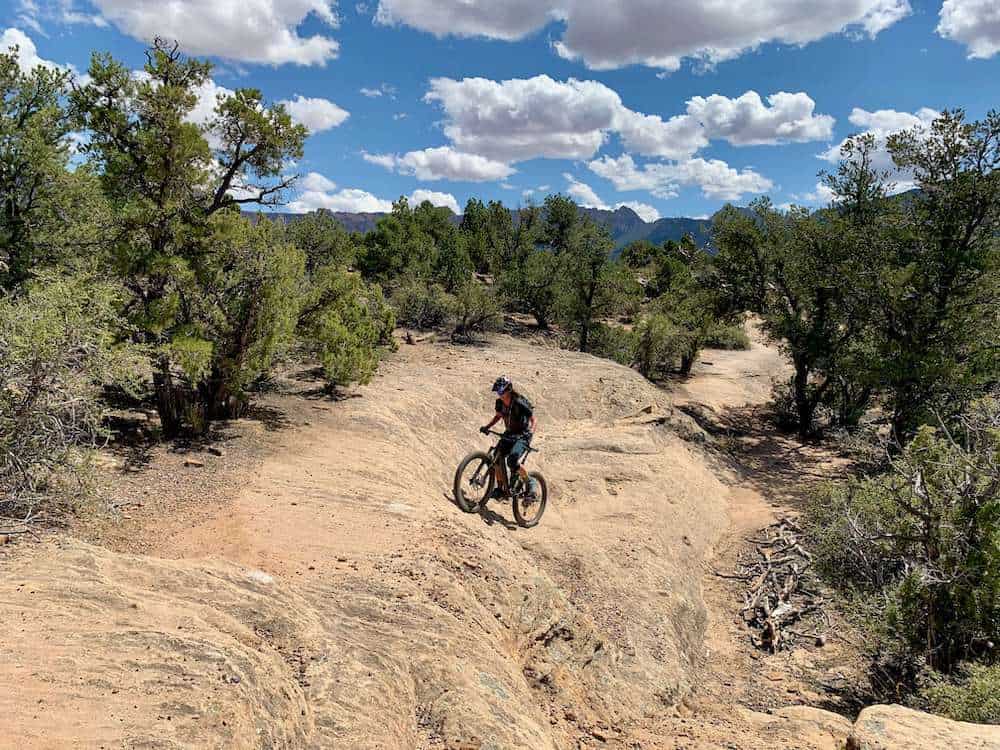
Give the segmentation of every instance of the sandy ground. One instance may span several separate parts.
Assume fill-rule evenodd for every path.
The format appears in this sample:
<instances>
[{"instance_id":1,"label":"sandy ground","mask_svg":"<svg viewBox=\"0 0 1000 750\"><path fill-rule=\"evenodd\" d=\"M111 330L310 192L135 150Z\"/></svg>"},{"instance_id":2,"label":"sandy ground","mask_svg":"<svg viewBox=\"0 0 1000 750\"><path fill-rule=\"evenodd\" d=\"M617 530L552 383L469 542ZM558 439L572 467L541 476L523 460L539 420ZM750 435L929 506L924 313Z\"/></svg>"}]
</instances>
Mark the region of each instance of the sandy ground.
<instances>
[{"instance_id":1,"label":"sandy ground","mask_svg":"<svg viewBox=\"0 0 1000 750\"><path fill-rule=\"evenodd\" d=\"M583 748L833 747L815 723L735 709L808 702L788 665L757 665L731 613L734 594L706 572L706 561L726 565L744 535L762 526L787 499L772 490L804 467L830 468L823 455L801 455L788 440L777 459L766 455L781 439L769 431L739 432L734 425L769 394L771 377L784 366L776 352L757 343L751 352L708 352L691 379L669 392L608 361L500 336L489 346L460 348L432 343L401 347L371 384L338 401L290 396L270 399L279 411L250 439L246 428L235 435L267 450L231 451L196 468L163 449L121 472L121 487L134 495L124 522L1 551L0 682L19 687L0 693L0 746L24 748ZM475 429L491 415L490 383L507 371L536 404L540 425L534 464L550 481L550 505L539 528L517 529L509 507L496 503L481 515L463 515L449 499L452 473L463 454L487 445ZM703 445L708 438L686 411L715 431L723 426L741 441L745 464L725 463ZM753 690L766 669L777 670L783 700ZM149 496L149 486L178 489Z\"/></svg>"}]
</instances>

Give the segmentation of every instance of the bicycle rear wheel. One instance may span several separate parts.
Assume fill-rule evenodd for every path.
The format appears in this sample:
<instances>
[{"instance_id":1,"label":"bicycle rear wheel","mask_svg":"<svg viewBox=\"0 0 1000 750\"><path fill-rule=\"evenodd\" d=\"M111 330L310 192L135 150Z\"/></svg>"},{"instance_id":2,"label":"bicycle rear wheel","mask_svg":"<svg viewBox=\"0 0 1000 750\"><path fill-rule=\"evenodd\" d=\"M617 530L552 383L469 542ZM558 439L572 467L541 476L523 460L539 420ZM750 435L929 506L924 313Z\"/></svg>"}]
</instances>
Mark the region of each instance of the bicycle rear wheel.
<instances>
[{"instance_id":1,"label":"bicycle rear wheel","mask_svg":"<svg viewBox=\"0 0 1000 750\"><path fill-rule=\"evenodd\" d=\"M465 457L459 465L454 478L453 490L456 503L465 513L477 513L493 491L495 479L490 456L482 452L474 452Z\"/></svg>"},{"instance_id":2,"label":"bicycle rear wheel","mask_svg":"<svg viewBox=\"0 0 1000 750\"><path fill-rule=\"evenodd\" d=\"M538 490L534 498L529 495L527 489L523 489L516 493L513 499L513 512L518 524L524 528L531 528L538 524L544 512L547 501L547 485L543 476L537 472L530 472L529 477L537 482Z\"/></svg>"}]
</instances>

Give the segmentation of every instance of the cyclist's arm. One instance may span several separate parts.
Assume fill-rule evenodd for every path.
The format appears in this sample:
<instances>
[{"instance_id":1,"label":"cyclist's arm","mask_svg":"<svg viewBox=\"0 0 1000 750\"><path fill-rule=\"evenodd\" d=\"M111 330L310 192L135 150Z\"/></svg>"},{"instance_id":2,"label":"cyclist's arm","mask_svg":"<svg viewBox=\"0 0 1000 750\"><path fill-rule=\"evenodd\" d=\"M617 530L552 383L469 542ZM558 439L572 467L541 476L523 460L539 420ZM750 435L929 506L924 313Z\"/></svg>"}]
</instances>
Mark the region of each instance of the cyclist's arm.
<instances>
[{"instance_id":1,"label":"cyclist's arm","mask_svg":"<svg viewBox=\"0 0 1000 750\"><path fill-rule=\"evenodd\" d=\"M533 434L536 429L536 425L537 423L536 418L533 413L529 421L529 432Z\"/></svg>"},{"instance_id":2,"label":"cyclist's arm","mask_svg":"<svg viewBox=\"0 0 1000 750\"><path fill-rule=\"evenodd\" d=\"M501 420L503 415L498 412L494 417L484 428L488 429L492 428L495 424Z\"/></svg>"}]
</instances>

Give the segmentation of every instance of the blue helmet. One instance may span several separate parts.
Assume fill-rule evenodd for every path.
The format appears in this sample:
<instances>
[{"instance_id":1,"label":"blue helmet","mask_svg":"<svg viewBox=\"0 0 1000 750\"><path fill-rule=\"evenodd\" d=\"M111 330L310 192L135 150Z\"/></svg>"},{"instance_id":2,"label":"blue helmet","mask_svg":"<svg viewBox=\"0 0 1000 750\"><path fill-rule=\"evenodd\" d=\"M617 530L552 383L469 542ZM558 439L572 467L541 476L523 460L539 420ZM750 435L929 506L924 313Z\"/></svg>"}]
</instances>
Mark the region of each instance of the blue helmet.
<instances>
[{"instance_id":1,"label":"blue helmet","mask_svg":"<svg viewBox=\"0 0 1000 750\"><path fill-rule=\"evenodd\" d=\"M492 387L492 391L498 395L502 395L513 388L513 382L505 375L502 375L497 378Z\"/></svg>"}]
</instances>

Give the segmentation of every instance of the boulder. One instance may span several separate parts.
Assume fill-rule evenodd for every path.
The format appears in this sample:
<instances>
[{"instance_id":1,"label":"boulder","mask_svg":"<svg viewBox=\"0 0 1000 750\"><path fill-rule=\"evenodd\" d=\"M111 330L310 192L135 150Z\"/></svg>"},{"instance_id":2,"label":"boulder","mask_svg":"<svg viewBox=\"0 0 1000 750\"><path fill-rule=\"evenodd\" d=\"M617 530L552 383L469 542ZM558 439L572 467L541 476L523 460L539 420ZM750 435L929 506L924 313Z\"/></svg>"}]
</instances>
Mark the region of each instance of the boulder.
<instances>
[{"instance_id":1,"label":"boulder","mask_svg":"<svg viewBox=\"0 0 1000 750\"><path fill-rule=\"evenodd\" d=\"M808 727L817 738L829 738L832 747L842 747L851 730L851 722L844 716L825 710L803 705L781 707L774 711L774 715L803 727Z\"/></svg>"},{"instance_id":2,"label":"boulder","mask_svg":"<svg viewBox=\"0 0 1000 750\"><path fill-rule=\"evenodd\" d=\"M769 714L738 708L737 712L753 729L753 735L762 743L760 747L781 748L793 748L797 750L843 750L852 728L850 720L835 713L807 706L787 706L776 710Z\"/></svg>"},{"instance_id":3,"label":"boulder","mask_svg":"<svg viewBox=\"0 0 1000 750\"><path fill-rule=\"evenodd\" d=\"M896 705L875 705L862 710L853 728L847 744L849 750L1000 750L1000 726L975 724L955 721Z\"/></svg>"}]
</instances>

